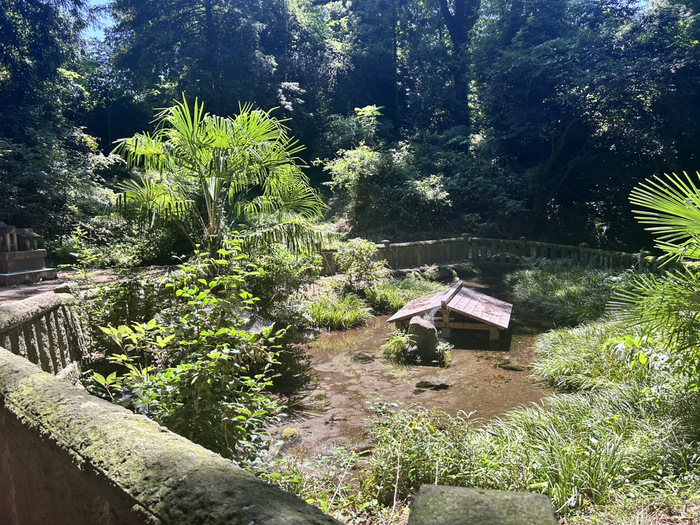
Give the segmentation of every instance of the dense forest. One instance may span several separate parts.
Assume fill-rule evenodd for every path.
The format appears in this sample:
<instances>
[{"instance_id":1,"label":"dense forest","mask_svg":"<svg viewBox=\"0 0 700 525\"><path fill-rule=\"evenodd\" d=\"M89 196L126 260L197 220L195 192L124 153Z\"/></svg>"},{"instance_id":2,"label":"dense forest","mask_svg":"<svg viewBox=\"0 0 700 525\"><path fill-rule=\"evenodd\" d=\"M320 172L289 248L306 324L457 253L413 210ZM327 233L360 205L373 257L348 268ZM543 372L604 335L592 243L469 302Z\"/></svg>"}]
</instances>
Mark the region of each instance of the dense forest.
<instances>
[{"instance_id":1,"label":"dense forest","mask_svg":"<svg viewBox=\"0 0 700 525\"><path fill-rule=\"evenodd\" d=\"M41 232L58 254L75 249L75 228L91 239L118 236L120 228L103 217L121 184L134 174L113 152L116 140L153 129L154 110L197 98L211 114L231 118L247 107L268 110L304 148L296 162L329 205L324 218L336 228L374 239L407 240L467 232L480 236L591 243L596 246L635 249L651 244L631 216L627 199L633 186L653 174L697 170L698 123L694 116L700 101L700 28L694 0L639 2L631 0L171 0L114 0L99 9L84 0L4 0L0 12L0 95L2 99L0 126L0 220ZM88 39L86 29L109 18L103 40Z\"/></svg>"}]
</instances>

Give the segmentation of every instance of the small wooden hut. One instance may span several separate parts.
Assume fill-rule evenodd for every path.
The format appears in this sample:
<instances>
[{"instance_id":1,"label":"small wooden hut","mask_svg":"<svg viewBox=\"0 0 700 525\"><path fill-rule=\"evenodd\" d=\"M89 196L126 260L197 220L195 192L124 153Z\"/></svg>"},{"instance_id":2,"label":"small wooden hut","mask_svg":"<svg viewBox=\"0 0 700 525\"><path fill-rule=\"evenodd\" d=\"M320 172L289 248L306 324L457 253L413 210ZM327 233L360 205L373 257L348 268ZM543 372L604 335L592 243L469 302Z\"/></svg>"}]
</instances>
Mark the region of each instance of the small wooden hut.
<instances>
[{"instance_id":1,"label":"small wooden hut","mask_svg":"<svg viewBox=\"0 0 700 525\"><path fill-rule=\"evenodd\" d=\"M489 338L492 342L499 340L501 332L508 329L513 305L465 287L460 280L447 291L418 298L408 303L401 309L389 318L387 322L394 322L398 328L406 327L413 316L426 316L432 320L436 328L442 329L442 335L446 338L450 337L452 329L489 331Z\"/></svg>"}]
</instances>

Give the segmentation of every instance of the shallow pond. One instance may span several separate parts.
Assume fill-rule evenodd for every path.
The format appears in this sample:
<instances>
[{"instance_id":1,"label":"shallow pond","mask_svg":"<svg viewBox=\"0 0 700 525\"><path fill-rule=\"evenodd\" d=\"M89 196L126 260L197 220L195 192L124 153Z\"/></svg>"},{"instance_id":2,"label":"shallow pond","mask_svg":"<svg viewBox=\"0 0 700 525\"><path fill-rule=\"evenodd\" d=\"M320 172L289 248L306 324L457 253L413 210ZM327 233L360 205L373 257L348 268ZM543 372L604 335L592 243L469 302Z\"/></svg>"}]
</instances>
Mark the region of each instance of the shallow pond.
<instances>
[{"instance_id":1,"label":"shallow pond","mask_svg":"<svg viewBox=\"0 0 700 525\"><path fill-rule=\"evenodd\" d=\"M393 325L386 322L388 316L375 317L366 327L340 332L324 332L306 348L311 364L311 385L295 403L290 418L279 427L271 430L273 436L288 427L297 430L294 452L309 456L330 452L337 446L365 446L364 431L372 414L367 407L374 401L397 402L407 405L420 403L428 407L438 407L450 414L471 413L473 418L490 419L516 407L539 402L547 393L534 380L529 369L536 335L514 333L510 339L507 351L453 348L451 364L448 368L396 365L384 359L379 348L393 330ZM416 387L427 384L437 389ZM505 363L510 369L501 368Z\"/></svg>"}]
</instances>

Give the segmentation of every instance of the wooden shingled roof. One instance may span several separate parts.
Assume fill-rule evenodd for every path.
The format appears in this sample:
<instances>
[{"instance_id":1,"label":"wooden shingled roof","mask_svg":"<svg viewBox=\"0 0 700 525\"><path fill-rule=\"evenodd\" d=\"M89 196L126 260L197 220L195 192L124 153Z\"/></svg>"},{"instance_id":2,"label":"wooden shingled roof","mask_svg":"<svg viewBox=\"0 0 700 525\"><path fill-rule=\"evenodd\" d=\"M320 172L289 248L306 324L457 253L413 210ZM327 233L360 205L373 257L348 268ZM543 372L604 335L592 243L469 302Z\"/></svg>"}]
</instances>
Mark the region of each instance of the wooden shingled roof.
<instances>
[{"instance_id":1,"label":"wooden shingled roof","mask_svg":"<svg viewBox=\"0 0 700 525\"><path fill-rule=\"evenodd\" d=\"M512 304L494 298L463 286L463 282L459 281L447 291L421 297L409 302L401 309L389 318L387 322L395 322L410 318L416 315L435 315L445 306L447 310L501 329L507 329L509 325L512 311Z\"/></svg>"}]
</instances>

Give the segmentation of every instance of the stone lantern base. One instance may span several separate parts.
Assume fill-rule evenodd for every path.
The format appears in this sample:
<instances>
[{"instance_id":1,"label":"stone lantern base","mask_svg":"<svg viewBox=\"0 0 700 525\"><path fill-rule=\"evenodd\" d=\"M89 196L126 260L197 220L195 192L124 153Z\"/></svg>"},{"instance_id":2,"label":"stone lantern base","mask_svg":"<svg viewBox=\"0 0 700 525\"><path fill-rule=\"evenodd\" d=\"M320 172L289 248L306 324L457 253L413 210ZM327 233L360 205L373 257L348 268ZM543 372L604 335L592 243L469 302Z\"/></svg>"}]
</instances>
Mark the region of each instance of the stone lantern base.
<instances>
[{"instance_id":1,"label":"stone lantern base","mask_svg":"<svg viewBox=\"0 0 700 525\"><path fill-rule=\"evenodd\" d=\"M0 286L9 286L13 285L38 282L42 280L57 279L57 269L53 268L45 268L45 259L47 253L45 249L36 249L34 250L0 252Z\"/></svg>"}]
</instances>

